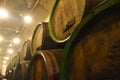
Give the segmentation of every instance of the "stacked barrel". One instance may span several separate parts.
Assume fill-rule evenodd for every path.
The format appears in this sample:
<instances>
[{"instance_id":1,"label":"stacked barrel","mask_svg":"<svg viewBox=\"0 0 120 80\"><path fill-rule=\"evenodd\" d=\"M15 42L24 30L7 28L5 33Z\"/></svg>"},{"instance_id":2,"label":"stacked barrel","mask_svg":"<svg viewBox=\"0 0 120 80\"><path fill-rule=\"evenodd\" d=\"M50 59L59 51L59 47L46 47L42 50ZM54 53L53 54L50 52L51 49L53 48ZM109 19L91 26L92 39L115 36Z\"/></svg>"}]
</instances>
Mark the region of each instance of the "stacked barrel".
<instances>
[{"instance_id":1,"label":"stacked barrel","mask_svg":"<svg viewBox=\"0 0 120 80\"><path fill-rule=\"evenodd\" d=\"M59 79L59 64L60 64L63 51L64 45L65 43L60 44L53 41L49 34L48 23L44 22L41 22L41 24L38 24L33 34L33 36L31 42L31 46L32 58L29 65L27 74L25 80L43 80L52 79L56 78L54 79Z\"/></svg>"},{"instance_id":2,"label":"stacked barrel","mask_svg":"<svg viewBox=\"0 0 120 80\"><path fill-rule=\"evenodd\" d=\"M119 36L120 30L120 0L56 0L55 4L51 13L50 19L49 23L45 22L42 22L36 26L31 40L27 40L24 44L22 49L19 53L19 58L17 64L18 65L14 64L14 71L12 71L11 68L11 64L9 65L8 66L6 74L8 78L8 80L120 80L120 75L119 77L120 71L120 34ZM10 69L12 73L10 73Z\"/></svg>"},{"instance_id":3,"label":"stacked barrel","mask_svg":"<svg viewBox=\"0 0 120 80\"><path fill-rule=\"evenodd\" d=\"M60 77L59 72L59 68L61 61L63 51L64 45L65 47L65 42L63 43L58 43L54 42L50 36L48 27L48 23L46 22L41 22L41 23L37 25L35 29L31 40L26 40L23 45L21 50L18 54L18 58L17 59L19 60L16 66L12 67L11 67L11 63L10 65L11 69L13 70L15 70L8 74L8 72L7 74L9 68L9 64L8 66L8 70L7 68L6 75L8 80L35 80L52 79L59 79ZM14 65L15 63L16 59L14 59L10 61L13 63Z\"/></svg>"},{"instance_id":4,"label":"stacked barrel","mask_svg":"<svg viewBox=\"0 0 120 80\"><path fill-rule=\"evenodd\" d=\"M13 57L13 58L8 65L6 70L6 74L5 78L8 80L12 80L12 78L15 73L16 67L18 66L19 60L19 52L17 55Z\"/></svg>"},{"instance_id":5,"label":"stacked barrel","mask_svg":"<svg viewBox=\"0 0 120 80\"><path fill-rule=\"evenodd\" d=\"M88 5L86 5L86 9L84 11L85 13L82 18L80 22L76 27L70 38L67 43L64 50L63 55L62 61L60 69L61 69L61 80L119 80L120 78L119 73L120 75L120 34L119 36L120 30L120 0L103 0L88 0ZM94 2L98 3L100 2L101 3L96 6L94 6ZM90 8L93 6L95 8ZM92 3L93 1L93 5Z\"/></svg>"}]
</instances>

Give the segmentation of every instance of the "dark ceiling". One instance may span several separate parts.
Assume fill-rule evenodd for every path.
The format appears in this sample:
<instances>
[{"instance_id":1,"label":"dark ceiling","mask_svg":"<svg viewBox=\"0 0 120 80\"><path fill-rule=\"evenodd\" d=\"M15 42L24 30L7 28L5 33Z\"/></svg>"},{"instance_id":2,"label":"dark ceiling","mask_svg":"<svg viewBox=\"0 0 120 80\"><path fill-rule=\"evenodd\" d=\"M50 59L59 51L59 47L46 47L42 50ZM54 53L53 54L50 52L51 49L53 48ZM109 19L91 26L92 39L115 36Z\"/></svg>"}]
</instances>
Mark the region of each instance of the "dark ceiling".
<instances>
[{"instance_id":1,"label":"dark ceiling","mask_svg":"<svg viewBox=\"0 0 120 80\"><path fill-rule=\"evenodd\" d=\"M10 56L10 59L15 56L17 52L21 49L22 46L24 41L31 38L32 35L35 27L37 24L43 21L44 21L48 22L50 13L51 11L52 5L53 7L54 0L0 0L0 6L5 8L8 12L9 15L8 18L4 19L0 19L0 35L3 36L4 39L3 42L0 43L0 62L1 66L3 63L2 63L4 55L5 56ZM14 53L12 54L8 54L7 52L7 48L9 48L9 46L12 42L13 38L16 38L14 37L19 37L21 39L21 43L19 45L15 45L13 44L12 48L14 49ZM23 19L25 15L27 15L28 14L32 16L32 22L30 24L26 24ZM9 59L8 63L10 61Z\"/></svg>"}]
</instances>

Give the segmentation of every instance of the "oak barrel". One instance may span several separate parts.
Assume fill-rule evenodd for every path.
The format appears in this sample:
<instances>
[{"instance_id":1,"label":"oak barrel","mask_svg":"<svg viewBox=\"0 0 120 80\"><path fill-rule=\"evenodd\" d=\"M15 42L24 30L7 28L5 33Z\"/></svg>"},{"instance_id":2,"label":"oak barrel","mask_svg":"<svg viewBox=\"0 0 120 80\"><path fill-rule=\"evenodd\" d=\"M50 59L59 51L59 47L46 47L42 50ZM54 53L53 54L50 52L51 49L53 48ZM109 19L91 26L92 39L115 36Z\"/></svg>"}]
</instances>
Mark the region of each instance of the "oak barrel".
<instances>
[{"instance_id":1,"label":"oak barrel","mask_svg":"<svg viewBox=\"0 0 120 80\"><path fill-rule=\"evenodd\" d=\"M16 68L13 76L11 80L25 80L25 78L27 71L29 63L29 61L21 61L23 62L19 62L17 67Z\"/></svg>"},{"instance_id":2,"label":"oak barrel","mask_svg":"<svg viewBox=\"0 0 120 80\"><path fill-rule=\"evenodd\" d=\"M111 0L111 2L109 2L96 9L93 13L89 14L78 26L73 34L67 43L64 50L62 62L61 67L61 80L120 80L120 75L119 77L120 71L120 34L119 36L120 30L120 0L116 0L118 2L114 2L115 0Z\"/></svg>"},{"instance_id":3,"label":"oak barrel","mask_svg":"<svg viewBox=\"0 0 120 80\"><path fill-rule=\"evenodd\" d=\"M6 76L7 80L12 80L13 75L14 76L16 68L18 65L20 59L19 55L19 51L16 56L13 57L9 63L9 65L7 67L6 72Z\"/></svg>"},{"instance_id":4,"label":"oak barrel","mask_svg":"<svg viewBox=\"0 0 120 80\"><path fill-rule=\"evenodd\" d=\"M11 60L10 64L12 69L17 66L17 63L19 62L17 62L19 58L18 55L15 55Z\"/></svg>"},{"instance_id":5,"label":"oak barrel","mask_svg":"<svg viewBox=\"0 0 120 80\"><path fill-rule=\"evenodd\" d=\"M31 41L30 40L26 40L23 45L20 53L20 61L26 60L30 60L32 56L31 53L31 47L30 49Z\"/></svg>"},{"instance_id":6,"label":"oak barrel","mask_svg":"<svg viewBox=\"0 0 120 80\"><path fill-rule=\"evenodd\" d=\"M20 61L20 52L17 52L16 59L15 57L14 67L16 68L18 64Z\"/></svg>"},{"instance_id":7,"label":"oak barrel","mask_svg":"<svg viewBox=\"0 0 120 80\"><path fill-rule=\"evenodd\" d=\"M51 36L55 41L60 43L61 41L61 43L69 39L74 30L84 17L93 11L94 11L95 8L98 7L103 4L107 2L108 1L110 0L56 0L55 4L54 5L53 10L52 10L49 22L49 28Z\"/></svg>"},{"instance_id":8,"label":"oak barrel","mask_svg":"<svg viewBox=\"0 0 120 80\"><path fill-rule=\"evenodd\" d=\"M62 49L56 49L52 50L43 50L37 51L35 55L33 57L31 61L29 66L27 75L25 79L26 80L59 80L60 78L59 72L59 68L61 61L61 59L63 51Z\"/></svg>"},{"instance_id":9,"label":"oak barrel","mask_svg":"<svg viewBox=\"0 0 120 80\"><path fill-rule=\"evenodd\" d=\"M18 63L19 59L19 55L17 55L13 57L9 63L6 69L6 76L7 80L12 80L12 76L14 75L15 69Z\"/></svg>"},{"instance_id":10,"label":"oak barrel","mask_svg":"<svg viewBox=\"0 0 120 80\"><path fill-rule=\"evenodd\" d=\"M64 47L64 44L60 44L53 41L50 36L49 33L48 27L48 23L46 22L41 22L41 24L38 24L34 31L32 38L31 44L31 48L33 55L36 51L40 50L44 50L53 49L59 48L59 49Z\"/></svg>"},{"instance_id":11,"label":"oak barrel","mask_svg":"<svg viewBox=\"0 0 120 80\"><path fill-rule=\"evenodd\" d=\"M6 69L6 78L7 80L11 80L12 73L11 64L9 63Z\"/></svg>"}]
</instances>

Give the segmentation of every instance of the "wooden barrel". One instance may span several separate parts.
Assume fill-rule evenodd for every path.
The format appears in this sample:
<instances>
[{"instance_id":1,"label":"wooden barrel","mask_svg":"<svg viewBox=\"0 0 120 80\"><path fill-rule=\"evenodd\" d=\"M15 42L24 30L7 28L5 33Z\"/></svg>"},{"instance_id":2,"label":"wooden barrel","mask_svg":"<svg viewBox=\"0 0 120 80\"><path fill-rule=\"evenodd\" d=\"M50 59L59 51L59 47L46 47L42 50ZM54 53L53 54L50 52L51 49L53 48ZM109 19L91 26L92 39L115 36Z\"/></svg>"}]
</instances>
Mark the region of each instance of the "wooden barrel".
<instances>
[{"instance_id":1,"label":"wooden barrel","mask_svg":"<svg viewBox=\"0 0 120 80\"><path fill-rule=\"evenodd\" d=\"M119 2L116 2L114 3L114 0L112 0L113 2L111 3L112 2L107 3L100 7L95 10L94 13L89 14L78 26L75 31L66 45L64 50L62 62L61 67L61 80L120 80L120 75L119 77L120 71L120 34L119 36L120 30L120 0L115 0Z\"/></svg>"},{"instance_id":2,"label":"wooden barrel","mask_svg":"<svg viewBox=\"0 0 120 80\"><path fill-rule=\"evenodd\" d=\"M18 51L17 55L12 58L8 65L6 69L6 76L7 80L12 80L13 75L15 74L15 70L18 64L20 59L19 57L19 53Z\"/></svg>"},{"instance_id":3,"label":"wooden barrel","mask_svg":"<svg viewBox=\"0 0 120 80\"><path fill-rule=\"evenodd\" d=\"M107 2L108 1L110 0L56 0L55 4L52 11L49 22L49 28L51 36L53 39L54 40L57 42L63 42L69 39L74 30L84 17L93 11L94 11L95 8L98 7L103 4Z\"/></svg>"},{"instance_id":4,"label":"wooden barrel","mask_svg":"<svg viewBox=\"0 0 120 80\"><path fill-rule=\"evenodd\" d=\"M31 51L30 46L31 42L32 41L29 40L25 41L22 47L22 49L20 53L20 61L26 60L30 60L32 56L31 55Z\"/></svg>"},{"instance_id":5,"label":"wooden barrel","mask_svg":"<svg viewBox=\"0 0 120 80\"><path fill-rule=\"evenodd\" d=\"M11 61L11 68L14 69L12 68L16 67L16 60L18 59L17 55L13 57Z\"/></svg>"},{"instance_id":6,"label":"wooden barrel","mask_svg":"<svg viewBox=\"0 0 120 80\"><path fill-rule=\"evenodd\" d=\"M13 70L9 70L7 80L12 80L11 77L12 79Z\"/></svg>"},{"instance_id":7,"label":"wooden barrel","mask_svg":"<svg viewBox=\"0 0 120 80\"><path fill-rule=\"evenodd\" d=\"M20 61L20 52L17 52L17 53L14 64L15 68L17 67L17 66Z\"/></svg>"},{"instance_id":8,"label":"wooden barrel","mask_svg":"<svg viewBox=\"0 0 120 80\"><path fill-rule=\"evenodd\" d=\"M7 73L6 71L7 75L7 80L12 80L12 76L14 71L13 66L13 65L14 64L10 63L7 68Z\"/></svg>"},{"instance_id":9,"label":"wooden barrel","mask_svg":"<svg viewBox=\"0 0 120 80\"><path fill-rule=\"evenodd\" d=\"M61 62L61 58L62 56L63 50L59 49L54 49L56 50L43 50L37 51L35 55L33 57L31 61L29 66L27 75L25 79L26 80L59 80L60 78L59 71L59 67Z\"/></svg>"},{"instance_id":10,"label":"wooden barrel","mask_svg":"<svg viewBox=\"0 0 120 80\"><path fill-rule=\"evenodd\" d=\"M24 61L20 62L16 68L14 73L15 73L12 78L12 80L26 80L23 78L25 78L28 67L29 61Z\"/></svg>"},{"instance_id":11,"label":"wooden barrel","mask_svg":"<svg viewBox=\"0 0 120 80\"><path fill-rule=\"evenodd\" d=\"M9 62L9 64L7 65L6 72L7 73L8 73L11 67Z\"/></svg>"},{"instance_id":12,"label":"wooden barrel","mask_svg":"<svg viewBox=\"0 0 120 80\"><path fill-rule=\"evenodd\" d=\"M51 49L62 48L65 46L63 44L59 44L53 41L50 36L49 33L48 27L48 23L44 22L41 22L41 24L38 24L33 34L31 45L32 54L33 53L34 53L39 50L46 50Z\"/></svg>"},{"instance_id":13,"label":"wooden barrel","mask_svg":"<svg viewBox=\"0 0 120 80\"><path fill-rule=\"evenodd\" d=\"M8 80L13 80L12 77L14 76L16 68L17 67L20 60L20 58L19 54L20 56L19 51L16 56L14 56L10 63L10 67L9 71L7 71L9 75Z\"/></svg>"},{"instance_id":14,"label":"wooden barrel","mask_svg":"<svg viewBox=\"0 0 120 80\"><path fill-rule=\"evenodd\" d=\"M18 58L17 55L13 57L9 65L10 65L10 68L8 74L9 72L9 75L8 80L12 80L12 76L14 75L15 69L17 65L16 62Z\"/></svg>"},{"instance_id":15,"label":"wooden barrel","mask_svg":"<svg viewBox=\"0 0 120 80\"><path fill-rule=\"evenodd\" d=\"M11 77L11 71L12 73L11 68L11 64L9 63L6 69L6 79L9 80Z\"/></svg>"}]
</instances>

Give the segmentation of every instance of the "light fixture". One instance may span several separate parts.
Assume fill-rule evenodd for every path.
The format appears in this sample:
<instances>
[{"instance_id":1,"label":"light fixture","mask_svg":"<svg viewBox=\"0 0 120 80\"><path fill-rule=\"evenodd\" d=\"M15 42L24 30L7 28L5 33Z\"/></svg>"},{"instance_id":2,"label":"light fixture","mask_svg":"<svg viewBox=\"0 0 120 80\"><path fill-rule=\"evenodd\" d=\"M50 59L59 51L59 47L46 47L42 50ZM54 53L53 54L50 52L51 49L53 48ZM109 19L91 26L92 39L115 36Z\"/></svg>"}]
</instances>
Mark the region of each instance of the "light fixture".
<instances>
[{"instance_id":1,"label":"light fixture","mask_svg":"<svg viewBox=\"0 0 120 80\"><path fill-rule=\"evenodd\" d=\"M9 70L10 73L13 71Z\"/></svg>"},{"instance_id":2,"label":"light fixture","mask_svg":"<svg viewBox=\"0 0 120 80\"><path fill-rule=\"evenodd\" d=\"M3 64L6 64L7 63L4 59L3 62Z\"/></svg>"},{"instance_id":3,"label":"light fixture","mask_svg":"<svg viewBox=\"0 0 120 80\"><path fill-rule=\"evenodd\" d=\"M3 38L4 37L0 36L0 42L2 42Z\"/></svg>"},{"instance_id":4,"label":"light fixture","mask_svg":"<svg viewBox=\"0 0 120 80\"><path fill-rule=\"evenodd\" d=\"M10 58L8 57L4 57L5 60L8 60Z\"/></svg>"},{"instance_id":5,"label":"light fixture","mask_svg":"<svg viewBox=\"0 0 120 80\"><path fill-rule=\"evenodd\" d=\"M9 46L12 47L13 45L11 42Z\"/></svg>"},{"instance_id":6,"label":"light fixture","mask_svg":"<svg viewBox=\"0 0 120 80\"><path fill-rule=\"evenodd\" d=\"M5 78L1 79L4 80L8 80Z\"/></svg>"},{"instance_id":7,"label":"light fixture","mask_svg":"<svg viewBox=\"0 0 120 80\"><path fill-rule=\"evenodd\" d=\"M18 38L14 38L13 41L14 44L18 44L20 41L20 39Z\"/></svg>"},{"instance_id":8,"label":"light fixture","mask_svg":"<svg viewBox=\"0 0 120 80\"><path fill-rule=\"evenodd\" d=\"M29 41L30 40L33 38L29 37Z\"/></svg>"},{"instance_id":9,"label":"light fixture","mask_svg":"<svg viewBox=\"0 0 120 80\"><path fill-rule=\"evenodd\" d=\"M8 13L5 9L1 8L0 11L0 18L4 18L8 17Z\"/></svg>"},{"instance_id":10,"label":"light fixture","mask_svg":"<svg viewBox=\"0 0 120 80\"><path fill-rule=\"evenodd\" d=\"M13 49L9 49L8 48L7 53L12 54L14 52Z\"/></svg>"},{"instance_id":11,"label":"light fixture","mask_svg":"<svg viewBox=\"0 0 120 80\"><path fill-rule=\"evenodd\" d=\"M31 16L28 15L24 17L24 19L26 23L30 23L32 20Z\"/></svg>"},{"instance_id":12,"label":"light fixture","mask_svg":"<svg viewBox=\"0 0 120 80\"><path fill-rule=\"evenodd\" d=\"M16 33L19 33L19 31L16 31Z\"/></svg>"},{"instance_id":13,"label":"light fixture","mask_svg":"<svg viewBox=\"0 0 120 80\"><path fill-rule=\"evenodd\" d=\"M2 67L3 67L7 66L3 64Z\"/></svg>"}]
</instances>

